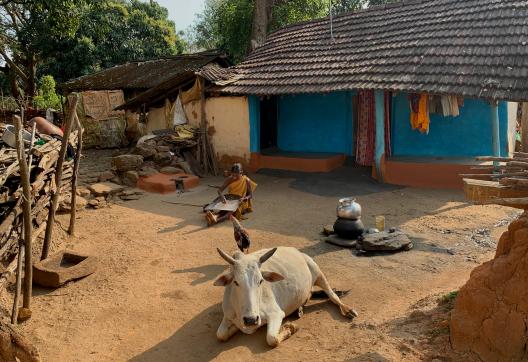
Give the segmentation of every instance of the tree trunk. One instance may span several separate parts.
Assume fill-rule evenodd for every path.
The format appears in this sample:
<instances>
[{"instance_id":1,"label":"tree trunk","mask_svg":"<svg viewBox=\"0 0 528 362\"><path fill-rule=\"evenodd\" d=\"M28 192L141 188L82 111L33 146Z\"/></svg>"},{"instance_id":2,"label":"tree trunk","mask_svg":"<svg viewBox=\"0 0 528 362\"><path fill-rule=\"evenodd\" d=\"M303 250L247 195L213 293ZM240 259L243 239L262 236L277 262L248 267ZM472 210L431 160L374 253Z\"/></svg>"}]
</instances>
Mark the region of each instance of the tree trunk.
<instances>
[{"instance_id":1,"label":"tree trunk","mask_svg":"<svg viewBox=\"0 0 528 362\"><path fill-rule=\"evenodd\" d=\"M267 34L267 29L269 22L272 0L255 0L254 7L252 29L250 49L252 51L254 50L265 42Z\"/></svg>"},{"instance_id":2,"label":"tree trunk","mask_svg":"<svg viewBox=\"0 0 528 362\"><path fill-rule=\"evenodd\" d=\"M8 75L7 75L11 89L11 93L13 97L18 101L21 97L21 93L19 85L16 78L16 74L14 70L10 68L9 67Z\"/></svg>"},{"instance_id":3,"label":"tree trunk","mask_svg":"<svg viewBox=\"0 0 528 362\"><path fill-rule=\"evenodd\" d=\"M28 57L28 80L26 92L25 96L29 99L27 100L32 100L37 94L36 77L37 65L36 58L34 54L29 54Z\"/></svg>"}]
</instances>

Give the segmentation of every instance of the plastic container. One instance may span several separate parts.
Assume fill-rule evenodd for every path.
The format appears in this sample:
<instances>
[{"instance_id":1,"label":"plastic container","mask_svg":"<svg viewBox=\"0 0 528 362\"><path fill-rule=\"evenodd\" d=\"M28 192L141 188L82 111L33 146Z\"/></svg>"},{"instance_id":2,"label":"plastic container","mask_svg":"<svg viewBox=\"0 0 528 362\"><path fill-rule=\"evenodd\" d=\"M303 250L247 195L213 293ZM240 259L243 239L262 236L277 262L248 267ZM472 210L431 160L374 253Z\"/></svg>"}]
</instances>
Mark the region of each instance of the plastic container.
<instances>
[{"instance_id":1,"label":"plastic container","mask_svg":"<svg viewBox=\"0 0 528 362\"><path fill-rule=\"evenodd\" d=\"M15 137L16 130L15 126L11 125L6 125L2 140L4 143L13 148L16 148L16 135ZM28 147L31 141L31 133L25 130L23 130L22 134L24 139L25 147Z\"/></svg>"}]
</instances>

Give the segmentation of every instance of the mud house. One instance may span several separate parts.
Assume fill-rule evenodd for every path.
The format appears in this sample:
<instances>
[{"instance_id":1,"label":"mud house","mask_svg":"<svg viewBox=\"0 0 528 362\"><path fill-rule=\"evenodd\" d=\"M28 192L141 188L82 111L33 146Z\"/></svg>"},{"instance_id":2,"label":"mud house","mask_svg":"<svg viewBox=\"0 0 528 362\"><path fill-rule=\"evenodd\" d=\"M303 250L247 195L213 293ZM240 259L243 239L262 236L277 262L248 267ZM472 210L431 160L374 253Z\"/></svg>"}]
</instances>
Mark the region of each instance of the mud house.
<instances>
[{"instance_id":1,"label":"mud house","mask_svg":"<svg viewBox=\"0 0 528 362\"><path fill-rule=\"evenodd\" d=\"M185 104L195 102L200 99L197 80L197 73L205 69L210 70L206 74L218 75L221 69L231 64L222 53L215 51L208 51L199 53L164 57L156 59L126 63L69 81L61 85L63 93L81 92L81 101L78 110L83 124L87 131L85 141L88 147L121 147L129 141L156 130L171 128L173 124L176 100L180 97ZM194 115L189 111L190 119Z\"/></svg>"},{"instance_id":2,"label":"mud house","mask_svg":"<svg viewBox=\"0 0 528 362\"><path fill-rule=\"evenodd\" d=\"M513 150L518 102L528 101L528 29L525 25L528 12L528 1L459 0L423 0L400 2L359 11L289 26L270 35L266 41L235 68L237 79L221 88L224 94L246 96L249 116L248 149L252 169L269 168L324 172L342 165L346 157L353 158L358 165L373 166L373 173L386 182L403 185L439 187L462 187L459 173L470 173L477 155L505 155Z\"/></svg>"}]
</instances>

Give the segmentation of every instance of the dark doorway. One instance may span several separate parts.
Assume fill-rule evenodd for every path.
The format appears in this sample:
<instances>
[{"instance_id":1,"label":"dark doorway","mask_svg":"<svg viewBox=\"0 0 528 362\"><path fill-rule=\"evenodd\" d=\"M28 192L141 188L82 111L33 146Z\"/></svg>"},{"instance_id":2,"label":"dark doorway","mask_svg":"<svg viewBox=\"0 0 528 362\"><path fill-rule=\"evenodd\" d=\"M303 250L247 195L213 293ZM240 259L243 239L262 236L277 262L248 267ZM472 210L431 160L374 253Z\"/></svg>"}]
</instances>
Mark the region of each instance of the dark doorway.
<instances>
[{"instance_id":1,"label":"dark doorway","mask_svg":"<svg viewBox=\"0 0 528 362\"><path fill-rule=\"evenodd\" d=\"M273 96L261 100L260 107L260 148L261 150L273 148L277 148L278 118L278 101L277 97Z\"/></svg>"}]
</instances>

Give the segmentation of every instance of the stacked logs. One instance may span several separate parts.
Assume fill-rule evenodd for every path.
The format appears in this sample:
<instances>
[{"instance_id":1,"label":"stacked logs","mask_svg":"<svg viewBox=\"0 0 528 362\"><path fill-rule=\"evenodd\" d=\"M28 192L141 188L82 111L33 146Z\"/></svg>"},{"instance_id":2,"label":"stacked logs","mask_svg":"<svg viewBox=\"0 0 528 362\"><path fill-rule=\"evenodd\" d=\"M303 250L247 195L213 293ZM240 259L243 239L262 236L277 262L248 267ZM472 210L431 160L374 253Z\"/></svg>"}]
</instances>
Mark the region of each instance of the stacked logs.
<instances>
[{"instance_id":1,"label":"stacked logs","mask_svg":"<svg viewBox=\"0 0 528 362\"><path fill-rule=\"evenodd\" d=\"M16 154L16 149L4 145L0 150L0 261L4 267L3 274L10 274L16 266L16 255L18 251L18 243L21 238L23 226L23 202L20 169ZM32 151L32 159L30 183L31 199L31 215L33 231L32 237L34 241L45 232L50 206L51 196L56 189L55 176L55 170L62 142L42 134L41 138L45 143L41 145L36 144ZM63 167L61 194L69 192L73 175L73 160L65 160ZM77 131L70 134L70 144L76 144ZM5 130L0 128L0 138Z\"/></svg>"},{"instance_id":2,"label":"stacked logs","mask_svg":"<svg viewBox=\"0 0 528 362\"><path fill-rule=\"evenodd\" d=\"M475 178L494 181L498 181L501 185L510 186L515 189L528 189L528 153L515 152L512 157L489 157L487 156L477 157L477 161L483 161L494 162L494 165L490 166L475 167L475 169L485 169L491 172L487 174L461 175L467 178Z\"/></svg>"}]
</instances>

